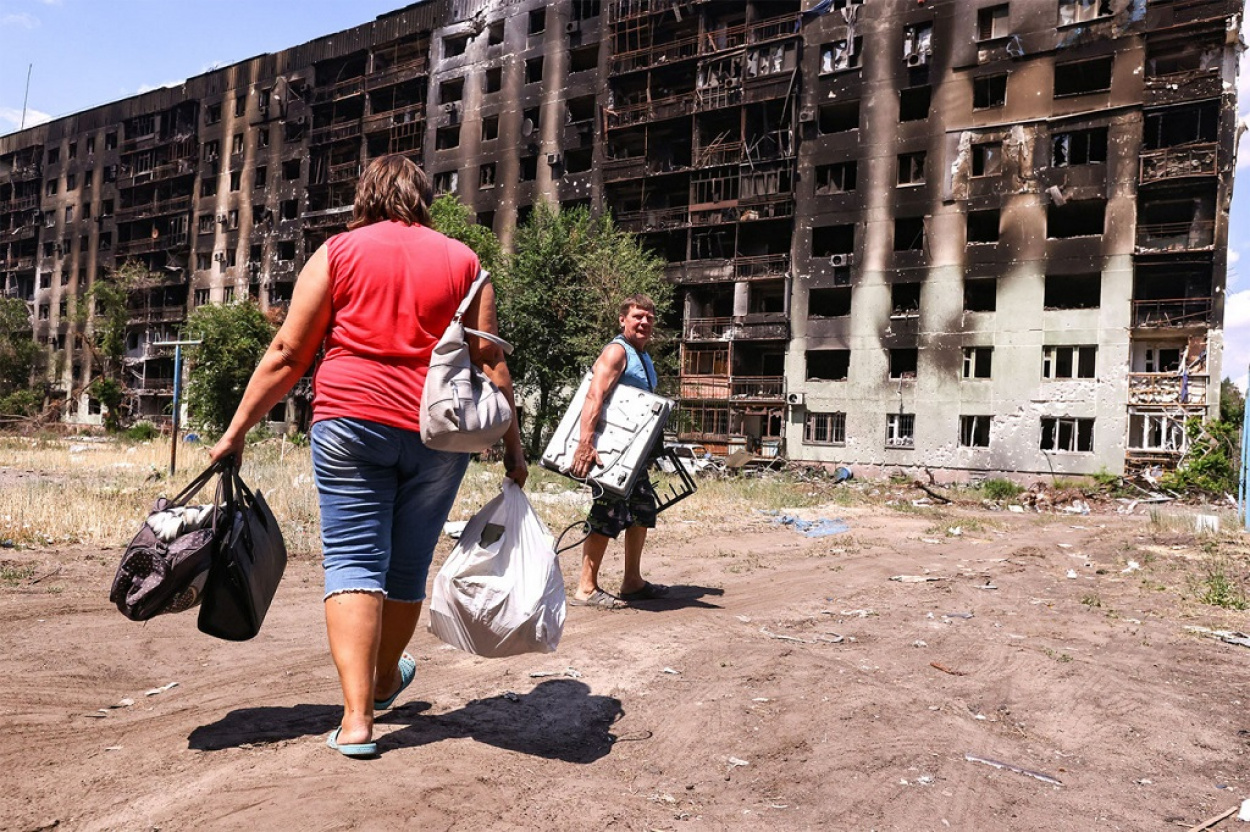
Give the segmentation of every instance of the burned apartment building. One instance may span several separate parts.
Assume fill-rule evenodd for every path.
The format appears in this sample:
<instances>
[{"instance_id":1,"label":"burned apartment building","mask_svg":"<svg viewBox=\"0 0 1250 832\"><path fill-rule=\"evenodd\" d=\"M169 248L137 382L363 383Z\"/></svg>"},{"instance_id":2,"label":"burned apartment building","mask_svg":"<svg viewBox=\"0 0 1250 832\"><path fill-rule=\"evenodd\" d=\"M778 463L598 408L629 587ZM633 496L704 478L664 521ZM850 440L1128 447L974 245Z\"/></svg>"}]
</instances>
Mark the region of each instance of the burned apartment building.
<instances>
[{"instance_id":1,"label":"burned apartment building","mask_svg":"<svg viewBox=\"0 0 1250 832\"><path fill-rule=\"evenodd\" d=\"M885 469L926 467L952 477L1004 471L1077 474L1175 462L1185 447L1183 420L1218 408L1224 283L1235 142L1235 79L1241 0L426 0L343 32L0 138L0 268L6 292L31 303L33 337L46 346L44 374L64 398L67 419L90 422L96 408L83 391L91 373L71 309L90 284L124 263L135 263L126 358L134 413L155 416L168 409L174 366L161 341L175 333L195 306L249 298L280 312L304 259L346 223L361 166L383 152L405 152L423 163L440 191L456 192L506 243L537 199L607 211L665 260L679 299L680 356L667 390L679 399L676 434L721 453L744 449L801 460ZM307 405L301 390L272 417L297 420Z\"/></svg>"}]
</instances>

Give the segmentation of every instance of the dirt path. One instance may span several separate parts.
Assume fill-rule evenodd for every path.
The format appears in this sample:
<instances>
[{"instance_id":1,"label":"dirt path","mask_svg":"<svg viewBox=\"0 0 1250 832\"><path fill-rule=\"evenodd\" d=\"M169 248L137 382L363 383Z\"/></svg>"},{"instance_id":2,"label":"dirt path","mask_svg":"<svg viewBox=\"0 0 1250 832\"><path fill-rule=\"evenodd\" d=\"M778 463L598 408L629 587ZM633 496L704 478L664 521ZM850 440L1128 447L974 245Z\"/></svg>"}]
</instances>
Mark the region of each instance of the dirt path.
<instances>
[{"instance_id":1,"label":"dirt path","mask_svg":"<svg viewBox=\"0 0 1250 832\"><path fill-rule=\"evenodd\" d=\"M845 518L851 532L812 539L763 518L727 518L718 525L662 524L648 557L651 577L680 586L682 600L614 613L572 608L558 654L486 661L445 648L422 628L413 644L420 664L413 691L380 723L382 756L372 761L350 761L324 748L324 735L338 722L337 682L324 645L319 568L305 559L293 563L263 633L250 644L226 644L198 635L191 615L128 623L105 600L118 552L0 550L10 580L0 586L0 634L3 638L0 828L18 830L350 829L579 830L783 829L788 830L1176 830L1231 807L1250 794L1250 650L1186 632L1187 624L1247 629L1245 616L1183 602L1176 591L1199 542L1156 530L1144 518L1047 516L949 512L942 516L830 507L802 514ZM965 754L1002 762L1061 781L1061 785L967 759ZM939 578L928 582L891 581L897 575Z\"/></svg>"}]
</instances>

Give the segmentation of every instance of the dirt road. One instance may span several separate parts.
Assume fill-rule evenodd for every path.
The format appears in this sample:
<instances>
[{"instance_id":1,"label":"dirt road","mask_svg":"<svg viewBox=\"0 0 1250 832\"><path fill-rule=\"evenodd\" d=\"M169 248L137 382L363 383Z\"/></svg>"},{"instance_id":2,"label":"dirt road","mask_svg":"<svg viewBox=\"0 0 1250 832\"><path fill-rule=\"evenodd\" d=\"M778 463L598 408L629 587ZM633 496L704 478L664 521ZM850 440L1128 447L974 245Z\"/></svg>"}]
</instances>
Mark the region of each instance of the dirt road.
<instances>
[{"instance_id":1,"label":"dirt road","mask_svg":"<svg viewBox=\"0 0 1250 832\"><path fill-rule=\"evenodd\" d=\"M338 716L336 678L325 648L319 567L306 559L293 562L262 634L250 644L226 644L197 634L193 615L169 616L141 625L124 620L105 600L118 551L1 550L0 617L5 672L0 677L0 827L7 830L396 829L449 830L1164 830L1185 828L1250 796L1250 650L1185 630L1187 626L1249 630L1245 616L1187 599L1204 542L1141 517L1024 515L981 511L899 512L884 507L827 507L801 516L842 518L850 531L813 539L762 516L660 525L648 555L650 578L676 585L680 599L612 613L572 607L558 654L486 661L445 648L422 628L414 642L419 680L380 724L380 759L349 761L323 745Z\"/></svg>"}]
</instances>

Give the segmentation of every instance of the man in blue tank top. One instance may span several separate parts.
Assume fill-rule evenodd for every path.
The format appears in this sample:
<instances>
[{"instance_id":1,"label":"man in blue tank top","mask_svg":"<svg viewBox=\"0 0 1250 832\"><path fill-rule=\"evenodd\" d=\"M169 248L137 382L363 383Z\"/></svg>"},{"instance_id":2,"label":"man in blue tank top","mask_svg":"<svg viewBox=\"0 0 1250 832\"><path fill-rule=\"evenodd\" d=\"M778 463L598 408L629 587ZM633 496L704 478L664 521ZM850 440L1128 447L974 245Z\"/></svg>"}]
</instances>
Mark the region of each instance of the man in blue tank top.
<instances>
[{"instance_id":1,"label":"man in blue tank top","mask_svg":"<svg viewBox=\"0 0 1250 832\"><path fill-rule=\"evenodd\" d=\"M657 500L651 483L645 471L639 475L629 497L601 496L595 499L588 517L590 532L583 546L583 559L579 583L572 604L612 609L620 606L622 601L652 600L664 597L668 588L647 582L641 575L641 557L648 529L655 527ZM605 401L617 383L654 392L658 381L650 356L646 352L655 325L655 303L646 295L634 295L621 302L619 320L623 332L606 345L592 368L592 378L580 418L580 440L569 471L576 477L583 479L600 460L594 444L595 430ZM598 586L598 573L609 542L624 530L624 573L618 597Z\"/></svg>"}]
</instances>

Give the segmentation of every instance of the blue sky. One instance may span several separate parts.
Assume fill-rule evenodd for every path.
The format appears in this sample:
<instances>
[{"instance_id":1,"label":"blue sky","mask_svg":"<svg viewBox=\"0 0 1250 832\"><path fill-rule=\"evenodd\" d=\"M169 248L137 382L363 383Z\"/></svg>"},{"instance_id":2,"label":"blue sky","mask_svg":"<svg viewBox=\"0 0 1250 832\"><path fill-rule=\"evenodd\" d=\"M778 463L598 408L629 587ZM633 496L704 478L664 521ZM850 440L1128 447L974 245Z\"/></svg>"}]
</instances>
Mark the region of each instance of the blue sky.
<instances>
[{"instance_id":1,"label":"blue sky","mask_svg":"<svg viewBox=\"0 0 1250 832\"><path fill-rule=\"evenodd\" d=\"M265 52L272 52L364 22L407 4L404 0L218 0L207 3L188 3L165 0L0 0L0 135L15 130L20 121L28 66L33 63L27 125L183 80L188 77ZM1250 138L1243 138L1237 173L1242 179L1235 191L1230 230L1230 261L1225 326L1226 348L1223 371L1245 388L1247 366L1250 362L1250 155ZM1250 53L1242 55L1239 83L1239 116L1250 125ZM1250 23L1243 22L1243 37L1250 38Z\"/></svg>"}]
</instances>

